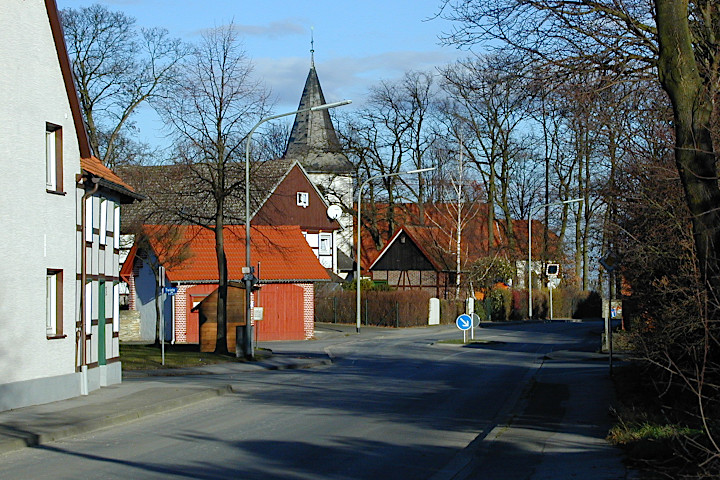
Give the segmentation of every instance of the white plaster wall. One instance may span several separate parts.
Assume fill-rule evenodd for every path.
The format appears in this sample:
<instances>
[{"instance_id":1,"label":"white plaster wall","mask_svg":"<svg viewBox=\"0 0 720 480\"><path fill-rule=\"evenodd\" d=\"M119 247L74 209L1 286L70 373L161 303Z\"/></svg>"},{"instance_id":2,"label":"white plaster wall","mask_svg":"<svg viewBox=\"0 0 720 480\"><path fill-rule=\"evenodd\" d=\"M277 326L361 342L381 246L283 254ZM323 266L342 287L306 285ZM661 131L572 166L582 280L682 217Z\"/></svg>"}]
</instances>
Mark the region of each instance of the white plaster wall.
<instances>
[{"instance_id":1,"label":"white plaster wall","mask_svg":"<svg viewBox=\"0 0 720 480\"><path fill-rule=\"evenodd\" d=\"M352 210L354 203L353 179L349 176L343 176L331 174L308 174L310 180L317 185L322 187L325 191L330 192L326 200L329 205L335 204L342 205L346 208ZM337 248L352 258L353 242L353 218L352 214L344 213L338 220L342 228L337 232Z\"/></svg>"},{"instance_id":2,"label":"white plaster wall","mask_svg":"<svg viewBox=\"0 0 720 480\"><path fill-rule=\"evenodd\" d=\"M76 319L75 294L76 251L75 246L75 176L79 171L79 152L70 109L43 0L1 0L0 8L0 89L3 93L3 103L0 112L0 242L3 247L3 259L0 277L0 384L73 374L75 370L74 324ZM67 338L47 340L45 328L45 277L47 268L63 269L64 279L63 331ZM45 185L45 121L61 125L63 130L63 187L66 195L48 194Z\"/></svg>"}]
</instances>

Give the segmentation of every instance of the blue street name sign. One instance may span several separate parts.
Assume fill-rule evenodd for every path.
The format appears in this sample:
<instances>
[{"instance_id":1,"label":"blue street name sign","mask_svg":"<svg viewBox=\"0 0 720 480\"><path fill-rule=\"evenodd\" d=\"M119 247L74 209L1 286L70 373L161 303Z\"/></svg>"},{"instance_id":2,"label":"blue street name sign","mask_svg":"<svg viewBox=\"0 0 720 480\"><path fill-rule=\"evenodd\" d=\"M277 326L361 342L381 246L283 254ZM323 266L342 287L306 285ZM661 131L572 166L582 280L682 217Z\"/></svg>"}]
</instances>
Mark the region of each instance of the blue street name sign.
<instances>
[{"instance_id":1,"label":"blue street name sign","mask_svg":"<svg viewBox=\"0 0 720 480\"><path fill-rule=\"evenodd\" d=\"M466 314L461 314L463 315L458 316L456 320L456 324L459 329L463 331L468 330L471 328L472 324L472 317Z\"/></svg>"},{"instance_id":2,"label":"blue street name sign","mask_svg":"<svg viewBox=\"0 0 720 480\"><path fill-rule=\"evenodd\" d=\"M178 288L176 287L164 287L164 293L168 295L173 296L177 294Z\"/></svg>"}]
</instances>

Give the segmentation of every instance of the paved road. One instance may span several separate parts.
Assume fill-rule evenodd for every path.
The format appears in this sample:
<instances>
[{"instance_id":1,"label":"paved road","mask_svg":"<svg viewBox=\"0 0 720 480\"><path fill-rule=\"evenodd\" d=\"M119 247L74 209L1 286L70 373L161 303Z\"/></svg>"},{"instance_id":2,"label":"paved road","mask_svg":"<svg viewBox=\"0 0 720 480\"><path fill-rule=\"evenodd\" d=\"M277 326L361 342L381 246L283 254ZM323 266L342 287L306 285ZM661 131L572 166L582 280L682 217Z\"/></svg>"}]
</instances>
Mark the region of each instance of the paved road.
<instances>
[{"instance_id":1,"label":"paved road","mask_svg":"<svg viewBox=\"0 0 720 480\"><path fill-rule=\"evenodd\" d=\"M217 376L167 378L167 382L233 383L234 394L103 431L5 455L0 463L0 479L114 478L365 479L488 478L489 471L499 474L496 478L542 478L533 474L559 468L541 454L546 442L524 448L503 448L503 444L521 431L507 422L516 413L528 429L534 413L563 420L568 391L551 387L555 382L534 381L551 351L593 349L599 338L600 324L553 323L480 329L476 336L490 342L471 349L437 342L442 339L462 337L456 328L442 327L400 330L366 329L358 336L333 332L332 325L320 330L316 341L272 344L275 354L330 354L334 365L307 370L249 373L240 378ZM532 401L533 388L553 403L539 406ZM513 465L502 464L503 454L509 453ZM605 472L593 478L623 478ZM545 392L539 392L537 385L547 383ZM517 470L511 475L502 475L511 467ZM583 441L575 437L579 452ZM541 430L550 431L548 423Z\"/></svg>"}]
</instances>

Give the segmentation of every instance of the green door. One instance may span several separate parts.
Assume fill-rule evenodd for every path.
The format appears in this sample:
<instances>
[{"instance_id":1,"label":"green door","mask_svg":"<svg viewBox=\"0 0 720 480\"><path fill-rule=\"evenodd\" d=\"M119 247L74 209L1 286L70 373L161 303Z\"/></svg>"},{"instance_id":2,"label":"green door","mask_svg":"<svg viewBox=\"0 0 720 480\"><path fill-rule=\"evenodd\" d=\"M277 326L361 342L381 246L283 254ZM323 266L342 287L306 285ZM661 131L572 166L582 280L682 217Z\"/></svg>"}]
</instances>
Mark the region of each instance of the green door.
<instances>
[{"instance_id":1,"label":"green door","mask_svg":"<svg viewBox=\"0 0 720 480\"><path fill-rule=\"evenodd\" d=\"M106 341L105 337L106 333L105 323L106 319L105 306L106 297L105 292L105 281L99 281L98 292L99 299L98 304L98 365L106 365Z\"/></svg>"}]
</instances>

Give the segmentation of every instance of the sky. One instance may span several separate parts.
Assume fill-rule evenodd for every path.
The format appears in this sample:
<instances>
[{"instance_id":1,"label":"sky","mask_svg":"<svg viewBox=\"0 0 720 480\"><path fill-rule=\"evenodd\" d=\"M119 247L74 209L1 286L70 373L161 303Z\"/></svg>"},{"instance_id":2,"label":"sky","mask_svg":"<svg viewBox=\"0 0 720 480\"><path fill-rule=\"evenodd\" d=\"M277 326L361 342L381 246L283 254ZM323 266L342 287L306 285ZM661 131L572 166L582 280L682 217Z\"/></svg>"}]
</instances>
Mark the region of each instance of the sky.
<instances>
[{"instance_id":1,"label":"sky","mask_svg":"<svg viewBox=\"0 0 720 480\"><path fill-rule=\"evenodd\" d=\"M172 35L190 42L197 41L204 30L233 22L241 33L244 49L253 62L256 76L270 88L276 103L274 113L295 111L310 67L311 34L314 39L315 65L327 102L351 99L353 104L344 108L346 114L362 106L370 87L383 80L390 81L401 78L406 71L433 69L468 55L452 47L441 46L438 37L442 32L451 30L451 23L435 17L440 0L212 0L56 0L58 8L79 8L98 3L136 18L140 27L165 27ZM138 121L141 136L148 139L154 135L157 119L145 109Z\"/></svg>"}]
</instances>

